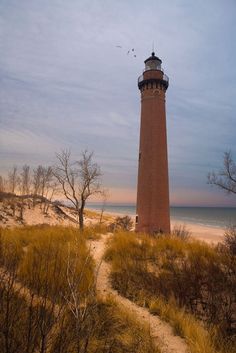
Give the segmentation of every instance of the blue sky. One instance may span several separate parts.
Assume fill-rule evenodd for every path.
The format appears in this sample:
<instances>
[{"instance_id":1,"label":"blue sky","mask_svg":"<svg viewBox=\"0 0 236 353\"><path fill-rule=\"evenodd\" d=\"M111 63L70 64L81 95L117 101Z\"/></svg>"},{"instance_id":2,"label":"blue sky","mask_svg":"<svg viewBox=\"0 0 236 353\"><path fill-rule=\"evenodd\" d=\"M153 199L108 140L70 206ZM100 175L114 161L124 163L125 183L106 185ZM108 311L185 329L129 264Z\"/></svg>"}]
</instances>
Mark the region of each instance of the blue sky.
<instances>
[{"instance_id":1,"label":"blue sky","mask_svg":"<svg viewBox=\"0 0 236 353\"><path fill-rule=\"evenodd\" d=\"M167 118L170 184L170 196L172 205L236 205L236 197L230 197L208 185L206 176L208 172L221 166L224 151L231 150L236 160L236 71L235 67L236 57L236 4L235 0L186 1L182 0L162 1L145 1L27 0L0 0L0 149L2 174L14 164L20 166L25 163L33 165L55 163L55 152L63 148L71 148L74 157L78 158L80 151L86 148L95 152L95 158L102 168L104 186L110 189L110 202L134 202L136 195L137 164L140 114L140 98L136 80L144 68L143 61L149 56L154 42L156 54L161 57L166 74L170 77L170 85L167 94ZM126 52L135 47L136 58Z\"/></svg>"}]
</instances>

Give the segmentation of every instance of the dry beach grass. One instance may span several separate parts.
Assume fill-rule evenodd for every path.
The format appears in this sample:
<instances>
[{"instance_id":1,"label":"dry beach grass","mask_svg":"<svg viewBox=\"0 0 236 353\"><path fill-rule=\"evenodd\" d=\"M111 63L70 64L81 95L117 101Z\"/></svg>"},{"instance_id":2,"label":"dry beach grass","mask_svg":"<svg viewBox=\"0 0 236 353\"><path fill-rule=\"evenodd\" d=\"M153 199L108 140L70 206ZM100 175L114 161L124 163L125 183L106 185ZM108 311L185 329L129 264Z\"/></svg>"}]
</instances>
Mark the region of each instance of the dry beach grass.
<instances>
[{"instance_id":1,"label":"dry beach grass","mask_svg":"<svg viewBox=\"0 0 236 353\"><path fill-rule=\"evenodd\" d=\"M214 263L213 276L209 273L208 283L212 284L212 279L218 273L218 278L213 287L212 306L215 302L216 308L220 308L222 299L217 291L221 282L226 289L226 282L217 264L224 255L216 252L213 245L223 238L224 230L188 224L185 229L191 231L191 237L187 240L167 236L157 239L144 235L135 236L133 232L107 233L107 226L115 221L117 214L104 214L100 224L100 212L86 210L85 216L86 224L83 234L78 230L74 210L69 207L61 206L57 210L51 205L46 216L39 205L25 210L23 224L7 209L8 222L1 230L1 279L2 315L7 315L4 306L10 293L12 300L11 305L18 310L18 319L22 316L27 327L27 312L30 308L35 319L44 311L42 324L46 325L46 352L54 352L60 345L66 349L66 344L73 350L78 338L75 334L76 330L76 320L72 311L68 307L73 306L68 298L68 263L68 250L73 268L73 279L81 277L81 270L83 280L73 282L83 310L78 312L83 316L84 308L88 316L85 321L80 321L80 325L89 325L96 320L96 327L92 336L86 336L87 329L81 333L80 340L84 345L86 340L90 342L87 349L89 353L107 340L107 353L109 346L115 344L110 352L125 352L126 347L136 347L135 352L168 352L214 353L212 352L229 353L234 352L232 342L216 336L218 328L199 321L199 316L188 305L187 299L196 292L189 292L189 288L198 283L198 273L207 273L210 262ZM109 323L106 333L114 335L116 344L105 336L98 340L99 328L104 320ZM13 317L8 332L12 331L14 339L19 339L17 331L21 332ZM39 331L35 332L35 343L37 348L41 341L40 329L34 321ZM59 317L55 319L54 310L59 304ZM229 261L225 259L221 266L229 269ZM104 262L104 251L110 263ZM180 272L178 267L180 263L185 265ZM231 278L232 291L235 285L233 277ZM204 240L203 244L194 239ZM185 282L183 276L185 272L187 277ZM159 274L156 280L155 270ZM37 224L30 227L26 224ZM64 343L58 338L63 337ZM34 299L31 303L31 293ZM4 333L1 339L4 343ZM183 288L181 293L178 288Z\"/></svg>"}]
</instances>

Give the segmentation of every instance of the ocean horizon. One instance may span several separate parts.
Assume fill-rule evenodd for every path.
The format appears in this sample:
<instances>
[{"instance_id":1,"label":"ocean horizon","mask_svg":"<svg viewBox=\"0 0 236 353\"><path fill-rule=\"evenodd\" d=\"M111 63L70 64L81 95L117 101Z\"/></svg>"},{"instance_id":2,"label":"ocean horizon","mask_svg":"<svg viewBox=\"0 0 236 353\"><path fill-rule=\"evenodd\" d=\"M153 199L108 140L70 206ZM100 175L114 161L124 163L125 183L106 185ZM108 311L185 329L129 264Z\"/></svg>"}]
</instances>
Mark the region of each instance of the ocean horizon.
<instances>
[{"instance_id":1,"label":"ocean horizon","mask_svg":"<svg viewBox=\"0 0 236 353\"><path fill-rule=\"evenodd\" d=\"M236 207L192 207L174 206L170 206L170 216L172 222L178 222L196 224L204 226L212 227L223 228L229 227L236 224ZM107 212L117 213L125 215L136 215L136 208L135 204L106 204L104 211ZM101 210L102 206L101 204L90 203L86 206L91 209Z\"/></svg>"}]
</instances>

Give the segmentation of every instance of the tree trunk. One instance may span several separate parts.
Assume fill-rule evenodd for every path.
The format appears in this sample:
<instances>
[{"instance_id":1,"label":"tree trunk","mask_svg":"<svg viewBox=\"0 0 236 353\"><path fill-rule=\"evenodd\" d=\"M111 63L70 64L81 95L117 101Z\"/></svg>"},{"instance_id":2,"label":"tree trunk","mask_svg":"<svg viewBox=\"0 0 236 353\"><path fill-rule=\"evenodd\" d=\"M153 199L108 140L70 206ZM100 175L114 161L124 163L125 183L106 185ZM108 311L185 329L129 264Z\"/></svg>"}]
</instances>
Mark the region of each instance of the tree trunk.
<instances>
[{"instance_id":1,"label":"tree trunk","mask_svg":"<svg viewBox=\"0 0 236 353\"><path fill-rule=\"evenodd\" d=\"M100 215L99 224L103 223L102 222L102 220L104 211L102 208Z\"/></svg>"},{"instance_id":2,"label":"tree trunk","mask_svg":"<svg viewBox=\"0 0 236 353\"><path fill-rule=\"evenodd\" d=\"M84 213L85 201L82 199L81 203L81 207L79 209L79 225L81 230L83 231L84 225Z\"/></svg>"},{"instance_id":3,"label":"tree trunk","mask_svg":"<svg viewBox=\"0 0 236 353\"><path fill-rule=\"evenodd\" d=\"M21 200L20 209L20 220L23 221L24 215L24 199Z\"/></svg>"},{"instance_id":4,"label":"tree trunk","mask_svg":"<svg viewBox=\"0 0 236 353\"><path fill-rule=\"evenodd\" d=\"M79 212L79 225L81 230L83 230L84 225L83 212L83 211L80 207Z\"/></svg>"}]
</instances>

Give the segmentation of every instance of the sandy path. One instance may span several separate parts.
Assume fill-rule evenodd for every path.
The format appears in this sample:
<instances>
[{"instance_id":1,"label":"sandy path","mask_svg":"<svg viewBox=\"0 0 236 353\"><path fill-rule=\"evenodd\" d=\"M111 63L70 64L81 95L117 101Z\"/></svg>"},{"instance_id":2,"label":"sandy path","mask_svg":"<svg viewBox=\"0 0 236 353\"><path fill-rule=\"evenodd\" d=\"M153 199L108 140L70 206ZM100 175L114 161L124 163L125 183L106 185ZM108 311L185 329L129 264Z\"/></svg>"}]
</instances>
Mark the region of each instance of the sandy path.
<instances>
[{"instance_id":1,"label":"sandy path","mask_svg":"<svg viewBox=\"0 0 236 353\"><path fill-rule=\"evenodd\" d=\"M126 309L130 312L134 314L140 321L148 324L150 328L150 332L156 344L161 350L164 353L185 353L189 352L187 345L183 339L173 333L173 330L170 325L160 320L158 316L151 315L148 310L144 308L137 305L131 301L119 295L117 291L112 288L109 281L110 265L104 261L102 261L106 246L106 242L110 235L102 235L100 240L96 241L91 241L90 245L91 247L91 251L93 255L97 265L97 283L96 285L98 294L102 297L106 297L108 295L112 295L115 299L118 305L119 305Z\"/></svg>"}]
</instances>

